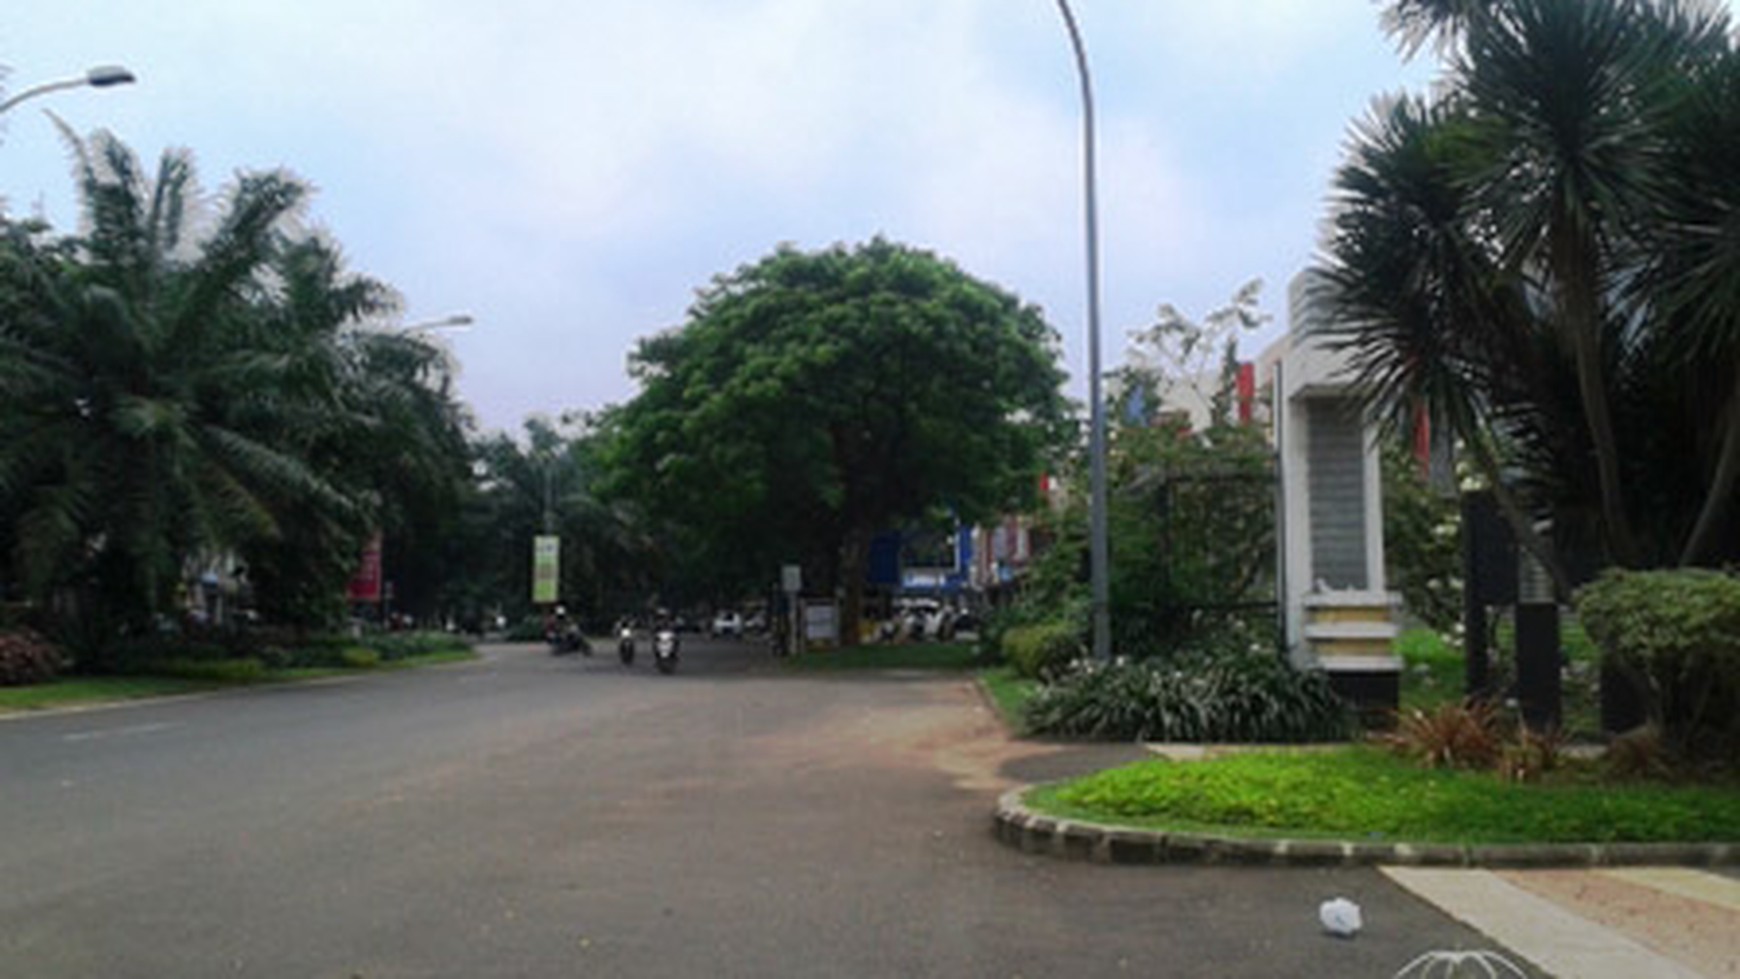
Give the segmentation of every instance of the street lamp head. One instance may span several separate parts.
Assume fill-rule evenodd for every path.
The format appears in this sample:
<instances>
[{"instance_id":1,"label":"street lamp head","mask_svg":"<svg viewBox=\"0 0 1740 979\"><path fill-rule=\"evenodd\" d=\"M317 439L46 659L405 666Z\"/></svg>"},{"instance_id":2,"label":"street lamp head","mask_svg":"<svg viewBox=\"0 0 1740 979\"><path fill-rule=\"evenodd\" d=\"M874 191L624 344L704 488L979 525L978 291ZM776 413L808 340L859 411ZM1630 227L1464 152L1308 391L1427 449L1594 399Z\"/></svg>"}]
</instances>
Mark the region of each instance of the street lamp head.
<instances>
[{"instance_id":1,"label":"street lamp head","mask_svg":"<svg viewBox=\"0 0 1740 979\"><path fill-rule=\"evenodd\" d=\"M107 65L94 67L88 70L85 77L86 83L94 87L106 87L136 82L135 76L126 67L115 65Z\"/></svg>"},{"instance_id":2,"label":"street lamp head","mask_svg":"<svg viewBox=\"0 0 1740 979\"><path fill-rule=\"evenodd\" d=\"M460 329L468 328L475 323L473 316L468 313L457 313L435 320L415 323L401 327L400 332L406 334L425 331L451 328Z\"/></svg>"},{"instance_id":3,"label":"street lamp head","mask_svg":"<svg viewBox=\"0 0 1740 979\"><path fill-rule=\"evenodd\" d=\"M88 86L103 88L131 83L136 80L134 75L121 65L95 66L81 76L38 84L0 102L0 114L5 112L27 99L52 92Z\"/></svg>"}]
</instances>

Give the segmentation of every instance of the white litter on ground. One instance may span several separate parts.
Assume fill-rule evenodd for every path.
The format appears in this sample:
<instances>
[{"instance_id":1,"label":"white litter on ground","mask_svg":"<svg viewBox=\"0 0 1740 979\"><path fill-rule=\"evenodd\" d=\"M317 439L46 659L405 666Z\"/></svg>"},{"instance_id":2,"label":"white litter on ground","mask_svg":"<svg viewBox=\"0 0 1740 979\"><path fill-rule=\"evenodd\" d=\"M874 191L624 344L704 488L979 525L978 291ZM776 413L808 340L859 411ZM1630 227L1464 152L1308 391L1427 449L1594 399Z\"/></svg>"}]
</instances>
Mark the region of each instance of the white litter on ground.
<instances>
[{"instance_id":1,"label":"white litter on ground","mask_svg":"<svg viewBox=\"0 0 1740 979\"><path fill-rule=\"evenodd\" d=\"M1339 937L1351 938L1362 928L1361 912L1359 906L1350 900L1338 897L1322 903L1319 910L1320 921L1326 931Z\"/></svg>"}]
</instances>

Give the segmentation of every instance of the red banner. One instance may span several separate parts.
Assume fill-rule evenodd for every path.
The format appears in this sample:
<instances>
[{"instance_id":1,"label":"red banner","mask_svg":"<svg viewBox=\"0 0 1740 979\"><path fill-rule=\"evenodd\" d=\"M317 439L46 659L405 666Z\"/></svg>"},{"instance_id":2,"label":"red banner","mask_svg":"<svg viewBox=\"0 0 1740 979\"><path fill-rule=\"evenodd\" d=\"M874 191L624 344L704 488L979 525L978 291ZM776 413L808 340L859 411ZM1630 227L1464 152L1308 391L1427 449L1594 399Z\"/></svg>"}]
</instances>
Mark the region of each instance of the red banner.
<instances>
[{"instance_id":1,"label":"red banner","mask_svg":"<svg viewBox=\"0 0 1740 979\"><path fill-rule=\"evenodd\" d=\"M370 539L363 551L358 569L348 585L347 594L349 601L356 603L379 603L382 599L382 537L378 533Z\"/></svg>"}]
</instances>

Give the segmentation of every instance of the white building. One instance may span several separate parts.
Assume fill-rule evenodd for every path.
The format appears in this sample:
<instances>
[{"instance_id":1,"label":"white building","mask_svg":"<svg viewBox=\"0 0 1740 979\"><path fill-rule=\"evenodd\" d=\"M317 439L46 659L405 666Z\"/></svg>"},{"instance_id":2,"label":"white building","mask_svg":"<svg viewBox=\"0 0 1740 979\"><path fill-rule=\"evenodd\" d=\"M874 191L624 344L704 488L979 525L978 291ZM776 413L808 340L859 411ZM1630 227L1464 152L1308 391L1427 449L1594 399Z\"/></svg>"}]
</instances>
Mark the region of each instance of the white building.
<instances>
[{"instance_id":1,"label":"white building","mask_svg":"<svg viewBox=\"0 0 1740 979\"><path fill-rule=\"evenodd\" d=\"M1322 321L1309 296L1309 272L1294 278L1289 290L1289 331L1259 357L1258 374L1273 386L1276 409L1275 434L1281 479L1281 584L1286 641L1295 663L1323 667L1341 691L1356 703L1376 709L1396 706L1401 663L1393 649L1400 598L1386 589L1383 531L1381 471L1375 433L1362 414L1345 358L1333 351L1315 331Z\"/></svg>"}]
</instances>

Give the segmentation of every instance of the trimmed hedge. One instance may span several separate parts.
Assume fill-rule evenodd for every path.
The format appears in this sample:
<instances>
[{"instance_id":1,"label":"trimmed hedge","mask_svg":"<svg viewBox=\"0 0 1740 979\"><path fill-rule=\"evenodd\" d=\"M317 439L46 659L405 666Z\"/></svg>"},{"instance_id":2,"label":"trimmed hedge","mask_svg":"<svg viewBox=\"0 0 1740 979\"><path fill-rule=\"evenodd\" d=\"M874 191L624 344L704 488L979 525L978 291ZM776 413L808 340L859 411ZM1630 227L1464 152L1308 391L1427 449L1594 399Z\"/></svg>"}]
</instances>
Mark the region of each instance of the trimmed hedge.
<instances>
[{"instance_id":1,"label":"trimmed hedge","mask_svg":"<svg viewBox=\"0 0 1740 979\"><path fill-rule=\"evenodd\" d=\"M1630 679L1643 695L1647 716L1669 750L1686 758L1711 758L1731 762L1740 746L1740 577L1708 570L1683 569L1663 571L1610 571L1578 593L1576 611L1586 631L1602 649L1604 665Z\"/></svg>"},{"instance_id":2,"label":"trimmed hedge","mask_svg":"<svg viewBox=\"0 0 1740 979\"><path fill-rule=\"evenodd\" d=\"M1025 679L1044 679L1063 672L1072 661L1082 657L1086 652L1079 632L1072 624L1065 622L1044 622L1035 624L1010 627L1002 633L1002 648L1005 660Z\"/></svg>"}]
</instances>

